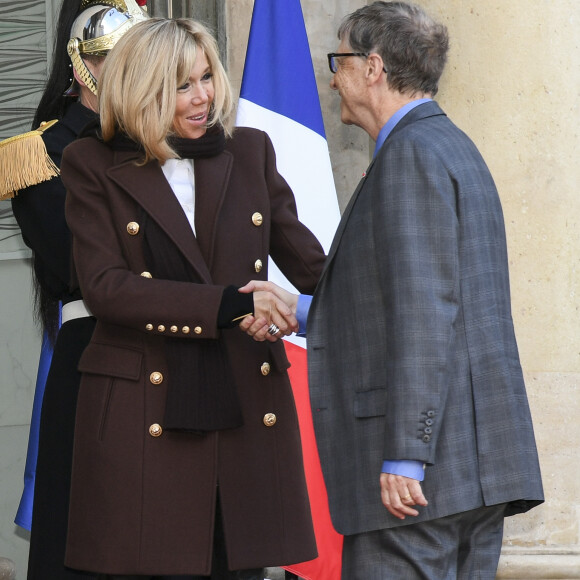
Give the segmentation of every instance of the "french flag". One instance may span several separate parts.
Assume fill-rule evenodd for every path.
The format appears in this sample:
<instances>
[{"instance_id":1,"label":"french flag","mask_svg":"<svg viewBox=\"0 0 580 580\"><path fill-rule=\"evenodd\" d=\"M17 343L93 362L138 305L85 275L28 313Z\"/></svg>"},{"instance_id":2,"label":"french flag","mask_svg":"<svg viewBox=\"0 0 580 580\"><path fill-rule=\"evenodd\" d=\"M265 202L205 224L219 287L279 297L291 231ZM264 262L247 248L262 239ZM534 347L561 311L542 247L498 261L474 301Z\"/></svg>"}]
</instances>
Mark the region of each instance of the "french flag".
<instances>
[{"instance_id":1,"label":"french flag","mask_svg":"<svg viewBox=\"0 0 580 580\"><path fill-rule=\"evenodd\" d=\"M273 143L276 153L278 170L293 190L296 200L299 218L316 236L328 253L340 216L311 56L301 6L299 0L255 0L237 115L237 125L258 128L267 132ZM327 497L314 436L307 380L306 339L292 336L284 342L291 365L289 372L300 423L306 476L319 555L315 560L284 568L306 580L340 580L341 568L342 537L333 529L329 514ZM269 279L290 290L295 290L270 259L269 266Z\"/></svg>"}]
</instances>

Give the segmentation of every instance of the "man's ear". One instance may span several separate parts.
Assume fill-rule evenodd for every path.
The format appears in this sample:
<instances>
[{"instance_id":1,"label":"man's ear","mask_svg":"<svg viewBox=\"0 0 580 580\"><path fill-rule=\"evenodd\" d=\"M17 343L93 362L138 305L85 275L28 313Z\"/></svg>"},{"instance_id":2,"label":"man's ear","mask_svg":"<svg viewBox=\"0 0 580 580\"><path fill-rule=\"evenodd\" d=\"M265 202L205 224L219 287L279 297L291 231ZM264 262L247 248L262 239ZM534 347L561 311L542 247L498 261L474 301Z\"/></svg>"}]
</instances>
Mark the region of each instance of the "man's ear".
<instances>
[{"instance_id":1,"label":"man's ear","mask_svg":"<svg viewBox=\"0 0 580 580\"><path fill-rule=\"evenodd\" d=\"M381 79L384 72L384 63L381 56L376 53L370 53L367 58L367 78L371 84Z\"/></svg>"}]
</instances>

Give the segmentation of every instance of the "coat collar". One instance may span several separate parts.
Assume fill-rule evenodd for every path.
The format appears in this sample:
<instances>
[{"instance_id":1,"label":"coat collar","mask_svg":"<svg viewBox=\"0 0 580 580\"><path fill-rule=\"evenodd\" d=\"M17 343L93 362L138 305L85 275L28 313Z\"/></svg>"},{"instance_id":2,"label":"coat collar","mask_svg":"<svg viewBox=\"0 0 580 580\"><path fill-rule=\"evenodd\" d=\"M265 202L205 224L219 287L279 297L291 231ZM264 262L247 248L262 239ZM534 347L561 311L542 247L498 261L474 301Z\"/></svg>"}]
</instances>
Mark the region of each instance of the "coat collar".
<instances>
[{"instance_id":1,"label":"coat collar","mask_svg":"<svg viewBox=\"0 0 580 580\"><path fill-rule=\"evenodd\" d=\"M98 118L97 113L86 107L77 101L70 104L65 114L59 122L68 127L76 136L79 136L84 128L90 123L95 122Z\"/></svg>"},{"instance_id":2,"label":"coat collar","mask_svg":"<svg viewBox=\"0 0 580 580\"><path fill-rule=\"evenodd\" d=\"M135 152L114 151L114 164L107 171L107 176L137 202L148 214L152 216L204 281L211 283L210 271L215 243L217 217L225 196L233 161L232 155L225 151L213 158L195 161L196 187L196 213L195 217L197 236L192 235L192 230L179 202L173 193L157 161L150 162L143 166L136 166L135 161L139 158Z\"/></svg>"},{"instance_id":3,"label":"coat collar","mask_svg":"<svg viewBox=\"0 0 580 580\"><path fill-rule=\"evenodd\" d=\"M327 257L321 278L323 278L339 247L341 238L348 222L350 215L358 197L368 179L374 165L375 159L381 155L381 151L386 147L391 139L400 131L411 124L419 120L429 117L445 115L443 111L435 101L430 101L416 107L410 111L398 122L389 135L374 159L370 163L363 177L354 192L343 214Z\"/></svg>"},{"instance_id":4,"label":"coat collar","mask_svg":"<svg viewBox=\"0 0 580 580\"><path fill-rule=\"evenodd\" d=\"M397 124L393 129L386 141L387 142L391 137L404 128L412 123L425 118L441 115L446 116L444 112L435 101L429 101L416 107L407 113Z\"/></svg>"}]
</instances>

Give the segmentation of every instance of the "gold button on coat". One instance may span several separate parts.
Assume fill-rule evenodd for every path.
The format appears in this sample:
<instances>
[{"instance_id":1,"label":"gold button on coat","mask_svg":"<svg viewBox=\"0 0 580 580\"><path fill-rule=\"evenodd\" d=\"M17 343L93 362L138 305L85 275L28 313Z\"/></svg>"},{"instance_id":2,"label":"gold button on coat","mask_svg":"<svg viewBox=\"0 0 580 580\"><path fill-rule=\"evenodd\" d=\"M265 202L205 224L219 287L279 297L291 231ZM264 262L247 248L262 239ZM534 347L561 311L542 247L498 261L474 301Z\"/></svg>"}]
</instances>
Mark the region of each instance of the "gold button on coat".
<instances>
[{"instance_id":1,"label":"gold button on coat","mask_svg":"<svg viewBox=\"0 0 580 580\"><path fill-rule=\"evenodd\" d=\"M127 232L131 235L133 236L138 234L140 227L138 223L136 222L129 222L127 225Z\"/></svg>"},{"instance_id":2,"label":"gold button on coat","mask_svg":"<svg viewBox=\"0 0 580 580\"><path fill-rule=\"evenodd\" d=\"M160 324L157 328L159 332L165 332L166 329L164 325Z\"/></svg>"},{"instance_id":3,"label":"gold button on coat","mask_svg":"<svg viewBox=\"0 0 580 580\"><path fill-rule=\"evenodd\" d=\"M158 437L162 434L163 430L161 426L159 424L155 423L149 427L149 434L153 437Z\"/></svg>"},{"instance_id":4,"label":"gold button on coat","mask_svg":"<svg viewBox=\"0 0 580 580\"><path fill-rule=\"evenodd\" d=\"M184 326L182 329L182 333L186 334L190 333L190 327L188 326Z\"/></svg>"},{"instance_id":5,"label":"gold button on coat","mask_svg":"<svg viewBox=\"0 0 580 580\"><path fill-rule=\"evenodd\" d=\"M270 372L271 368L269 363L267 362L263 362L260 368L262 375L267 376Z\"/></svg>"},{"instance_id":6,"label":"gold button on coat","mask_svg":"<svg viewBox=\"0 0 580 580\"><path fill-rule=\"evenodd\" d=\"M265 426L270 427L271 427L276 423L277 419L275 414L273 413L268 413L264 416L263 421Z\"/></svg>"},{"instance_id":7,"label":"gold button on coat","mask_svg":"<svg viewBox=\"0 0 580 580\"><path fill-rule=\"evenodd\" d=\"M162 383L164 379L162 373L155 371L150 374L150 382L153 384L157 385Z\"/></svg>"},{"instance_id":8,"label":"gold button on coat","mask_svg":"<svg viewBox=\"0 0 580 580\"><path fill-rule=\"evenodd\" d=\"M258 273L262 270L263 264L261 260L259 259L255 261L254 268L255 266L255 271Z\"/></svg>"},{"instance_id":9,"label":"gold button on coat","mask_svg":"<svg viewBox=\"0 0 580 580\"><path fill-rule=\"evenodd\" d=\"M178 331L178 327L174 325L173 324L170 328L170 331L173 333L177 333Z\"/></svg>"},{"instance_id":10,"label":"gold button on coat","mask_svg":"<svg viewBox=\"0 0 580 580\"><path fill-rule=\"evenodd\" d=\"M257 212L255 212L252 216L252 223L256 226L261 226L263 222L263 217L261 213Z\"/></svg>"},{"instance_id":11,"label":"gold button on coat","mask_svg":"<svg viewBox=\"0 0 580 580\"><path fill-rule=\"evenodd\" d=\"M200 334L202 333L202 327L198 326L197 325L194 329L194 333L199 335Z\"/></svg>"},{"instance_id":12,"label":"gold button on coat","mask_svg":"<svg viewBox=\"0 0 580 580\"><path fill-rule=\"evenodd\" d=\"M146 325L146 330L151 331L155 328L154 327L153 324L150 323Z\"/></svg>"},{"instance_id":13,"label":"gold button on coat","mask_svg":"<svg viewBox=\"0 0 580 580\"><path fill-rule=\"evenodd\" d=\"M151 272L145 271L141 273L140 276L147 278L152 278Z\"/></svg>"}]
</instances>

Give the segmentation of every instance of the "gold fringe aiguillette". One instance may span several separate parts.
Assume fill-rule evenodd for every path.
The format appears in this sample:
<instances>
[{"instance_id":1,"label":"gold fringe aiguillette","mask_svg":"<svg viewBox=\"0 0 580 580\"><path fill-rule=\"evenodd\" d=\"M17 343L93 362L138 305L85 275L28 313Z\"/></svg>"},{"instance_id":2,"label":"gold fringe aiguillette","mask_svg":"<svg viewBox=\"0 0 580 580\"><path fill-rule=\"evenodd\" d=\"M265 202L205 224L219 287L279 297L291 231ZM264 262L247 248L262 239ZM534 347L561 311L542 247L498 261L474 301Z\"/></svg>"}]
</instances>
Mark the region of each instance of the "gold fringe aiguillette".
<instances>
[{"instance_id":1,"label":"gold fringe aiguillette","mask_svg":"<svg viewBox=\"0 0 580 580\"><path fill-rule=\"evenodd\" d=\"M55 124L57 120L42 123L38 129L6 139L0 142L0 200L10 199L21 189L49 180L59 175L59 170L48 154L41 136L44 131Z\"/></svg>"}]
</instances>

